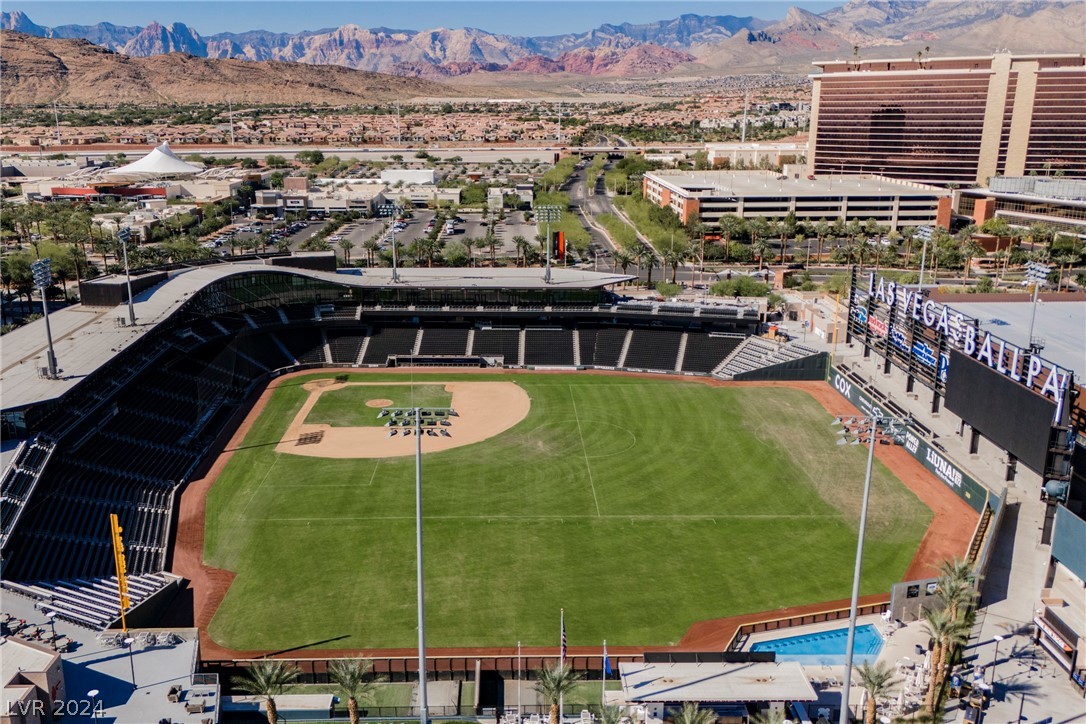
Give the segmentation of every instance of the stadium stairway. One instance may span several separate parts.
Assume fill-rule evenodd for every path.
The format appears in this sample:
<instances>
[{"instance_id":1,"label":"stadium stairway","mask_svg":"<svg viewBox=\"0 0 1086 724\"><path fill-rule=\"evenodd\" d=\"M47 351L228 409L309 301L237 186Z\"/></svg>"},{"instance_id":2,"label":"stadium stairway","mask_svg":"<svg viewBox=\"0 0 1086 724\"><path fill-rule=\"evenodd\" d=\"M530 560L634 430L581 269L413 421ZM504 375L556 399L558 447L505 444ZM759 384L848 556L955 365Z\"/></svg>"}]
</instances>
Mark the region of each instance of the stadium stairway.
<instances>
[{"instance_id":1,"label":"stadium stairway","mask_svg":"<svg viewBox=\"0 0 1086 724\"><path fill-rule=\"evenodd\" d=\"M797 343L780 343L759 337L750 337L737 347L713 375L726 379L731 379L736 375L761 369L792 360L796 360L818 354L817 351Z\"/></svg>"}]
</instances>

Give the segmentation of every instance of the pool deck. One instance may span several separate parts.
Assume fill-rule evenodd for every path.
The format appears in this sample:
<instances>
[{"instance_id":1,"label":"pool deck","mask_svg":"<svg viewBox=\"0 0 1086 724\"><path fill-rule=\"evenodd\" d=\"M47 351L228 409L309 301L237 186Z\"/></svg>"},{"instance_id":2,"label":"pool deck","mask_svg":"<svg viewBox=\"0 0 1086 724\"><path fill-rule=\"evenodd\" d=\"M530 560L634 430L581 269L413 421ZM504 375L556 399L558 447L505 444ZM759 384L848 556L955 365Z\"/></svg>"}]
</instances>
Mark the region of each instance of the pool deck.
<instances>
[{"instance_id":1,"label":"pool deck","mask_svg":"<svg viewBox=\"0 0 1086 724\"><path fill-rule=\"evenodd\" d=\"M917 655L917 647L927 647L928 637L919 621L900 626L885 621L878 614L858 617L856 626L873 625L882 634L884 642L876 661L898 669L899 673L889 699L896 702L908 683L914 685L917 669L923 667L924 655ZM819 692L819 702L808 710L812 715L821 707L828 707L835 710L839 707L842 689L840 683L844 677L844 666L820 665L804 665L804 670ZM848 620L838 620L751 634L744 645L745 651L758 642L829 631L848 627ZM853 675L853 688L850 694L850 708L855 710L864 699L865 694L859 688L854 666ZM912 685L904 700L917 701L916 687ZM907 706L904 713L916 710Z\"/></svg>"}]
</instances>

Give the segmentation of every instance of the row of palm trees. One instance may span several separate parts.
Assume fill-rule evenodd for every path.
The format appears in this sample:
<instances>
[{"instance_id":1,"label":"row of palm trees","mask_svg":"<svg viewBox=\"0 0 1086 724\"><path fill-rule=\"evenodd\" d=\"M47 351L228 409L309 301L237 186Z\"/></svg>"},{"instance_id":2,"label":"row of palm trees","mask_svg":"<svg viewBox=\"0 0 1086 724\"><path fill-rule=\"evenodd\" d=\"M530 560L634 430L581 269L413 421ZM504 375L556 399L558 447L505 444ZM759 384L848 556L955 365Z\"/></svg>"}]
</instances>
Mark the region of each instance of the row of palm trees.
<instances>
[{"instance_id":1,"label":"row of palm trees","mask_svg":"<svg viewBox=\"0 0 1086 724\"><path fill-rule=\"evenodd\" d=\"M924 702L925 713L934 720L938 713L948 674L960 650L968 641L972 625L970 617L977 595L978 580L972 563L956 558L941 563L937 583L937 596L941 606L924 611L922 627L932 641L930 676ZM885 663L870 664L866 662L856 669L861 685L868 693L864 719L865 724L875 724L877 715L877 701L888 696L899 683L893 667Z\"/></svg>"}]
</instances>

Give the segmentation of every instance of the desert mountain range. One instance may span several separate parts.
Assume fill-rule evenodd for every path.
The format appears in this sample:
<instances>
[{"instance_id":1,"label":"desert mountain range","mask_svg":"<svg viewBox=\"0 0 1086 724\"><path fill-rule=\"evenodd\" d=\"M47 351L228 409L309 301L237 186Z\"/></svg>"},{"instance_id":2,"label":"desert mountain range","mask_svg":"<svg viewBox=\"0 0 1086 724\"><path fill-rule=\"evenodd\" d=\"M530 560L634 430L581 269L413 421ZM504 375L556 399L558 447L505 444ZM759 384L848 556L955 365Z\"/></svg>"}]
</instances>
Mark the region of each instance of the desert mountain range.
<instances>
[{"instance_id":1,"label":"desert mountain range","mask_svg":"<svg viewBox=\"0 0 1086 724\"><path fill-rule=\"evenodd\" d=\"M931 55L951 55L1007 48L1019 52L1082 52L1086 42L1082 0L853 0L819 15L793 7L782 20L772 22L751 17L684 15L673 19L641 24L605 24L587 32L535 37L497 34L474 28L406 30L348 24L336 28L283 33L259 30L203 36L180 21L165 25L155 22L143 27L109 24L41 27L20 11L0 13L0 28L47 38L78 38L134 58L183 53L200 58L290 62L336 66L415 77L446 78L483 73L573 74L636 77L669 73L696 74L773 69L806 73L815 59L851 56L854 47L868 54L906 56L929 46Z\"/></svg>"},{"instance_id":2,"label":"desert mountain range","mask_svg":"<svg viewBox=\"0 0 1086 724\"><path fill-rule=\"evenodd\" d=\"M237 103L289 104L304 101L337 105L377 103L423 97L438 98L463 96L465 91L429 80L396 76L334 66L319 66L278 61L252 62L238 60L201 58L179 53L140 58L123 55L82 40L45 39L9 31L0 31L0 105L41 104L56 101L96 105L223 102L227 97Z\"/></svg>"}]
</instances>

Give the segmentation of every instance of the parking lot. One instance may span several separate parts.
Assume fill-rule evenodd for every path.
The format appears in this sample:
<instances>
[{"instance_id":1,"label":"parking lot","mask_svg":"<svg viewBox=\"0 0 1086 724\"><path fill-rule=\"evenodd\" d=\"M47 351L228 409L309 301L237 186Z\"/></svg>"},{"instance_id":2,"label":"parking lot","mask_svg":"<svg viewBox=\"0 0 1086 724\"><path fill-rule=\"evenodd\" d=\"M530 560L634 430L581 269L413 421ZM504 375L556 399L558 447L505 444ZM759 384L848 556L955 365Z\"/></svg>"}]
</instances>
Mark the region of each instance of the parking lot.
<instances>
[{"instance_id":1,"label":"parking lot","mask_svg":"<svg viewBox=\"0 0 1086 724\"><path fill-rule=\"evenodd\" d=\"M298 250L302 243L323 229L327 221L307 221L304 226L297 226L294 230L288 225L285 236L290 250ZM246 228L253 229L252 225L245 223L241 223L235 226L235 252L241 252L241 241L258 238L262 232L272 232L277 222L260 222L260 230L240 231ZM277 246L279 239L269 239L268 246L271 250ZM229 254L229 242L223 245Z\"/></svg>"}]
</instances>

